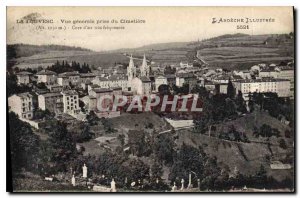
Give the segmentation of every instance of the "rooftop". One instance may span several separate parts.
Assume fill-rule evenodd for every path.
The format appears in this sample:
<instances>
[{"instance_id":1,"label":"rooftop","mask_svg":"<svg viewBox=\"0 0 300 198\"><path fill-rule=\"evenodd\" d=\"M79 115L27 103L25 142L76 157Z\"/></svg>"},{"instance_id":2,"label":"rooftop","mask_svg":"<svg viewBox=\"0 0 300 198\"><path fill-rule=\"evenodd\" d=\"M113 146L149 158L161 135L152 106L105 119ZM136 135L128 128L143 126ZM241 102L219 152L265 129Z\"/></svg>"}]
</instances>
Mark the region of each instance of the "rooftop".
<instances>
[{"instance_id":1,"label":"rooftop","mask_svg":"<svg viewBox=\"0 0 300 198\"><path fill-rule=\"evenodd\" d=\"M38 74L35 75L56 75L58 74L54 72L49 70L42 70L36 73Z\"/></svg>"},{"instance_id":2,"label":"rooftop","mask_svg":"<svg viewBox=\"0 0 300 198\"><path fill-rule=\"evenodd\" d=\"M78 93L74 90L67 90L60 92L64 95L78 95Z\"/></svg>"},{"instance_id":3,"label":"rooftop","mask_svg":"<svg viewBox=\"0 0 300 198\"><path fill-rule=\"evenodd\" d=\"M52 92L50 93L41 94L41 96L48 97L61 96L63 95L59 92Z\"/></svg>"},{"instance_id":4,"label":"rooftop","mask_svg":"<svg viewBox=\"0 0 300 198\"><path fill-rule=\"evenodd\" d=\"M273 78L263 78L261 79L245 79L236 81L236 82L245 83L250 83L265 82L275 82L286 81L290 81L287 79L281 79L275 78L277 79Z\"/></svg>"},{"instance_id":5,"label":"rooftop","mask_svg":"<svg viewBox=\"0 0 300 198\"><path fill-rule=\"evenodd\" d=\"M93 91L95 91L97 93L103 93L108 92L112 92L112 90L111 89L103 88L94 88Z\"/></svg>"},{"instance_id":6,"label":"rooftop","mask_svg":"<svg viewBox=\"0 0 300 198\"><path fill-rule=\"evenodd\" d=\"M23 76L28 75L32 75L32 73L25 71L23 71L18 73L15 75L20 75L18 76L25 75Z\"/></svg>"},{"instance_id":7,"label":"rooftop","mask_svg":"<svg viewBox=\"0 0 300 198\"><path fill-rule=\"evenodd\" d=\"M26 97L33 97L33 95L28 92L24 92L24 93L15 94L18 96L23 98Z\"/></svg>"},{"instance_id":8,"label":"rooftop","mask_svg":"<svg viewBox=\"0 0 300 198\"><path fill-rule=\"evenodd\" d=\"M193 78L194 76L194 74L192 73L179 73L178 72L177 77L184 78Z\"/></svg>"},{"instance_id":9,"label":"rooftop","mask_svg":"<svg viewBox=\"0 0 300 198\"><path fill-rule=\"evenodd\" d=\"M65 77L72 76L76 76L80 75L78 71L73 71L75 72L65 72L58 75L60 77Z\"/></svg>"}]
</instances>

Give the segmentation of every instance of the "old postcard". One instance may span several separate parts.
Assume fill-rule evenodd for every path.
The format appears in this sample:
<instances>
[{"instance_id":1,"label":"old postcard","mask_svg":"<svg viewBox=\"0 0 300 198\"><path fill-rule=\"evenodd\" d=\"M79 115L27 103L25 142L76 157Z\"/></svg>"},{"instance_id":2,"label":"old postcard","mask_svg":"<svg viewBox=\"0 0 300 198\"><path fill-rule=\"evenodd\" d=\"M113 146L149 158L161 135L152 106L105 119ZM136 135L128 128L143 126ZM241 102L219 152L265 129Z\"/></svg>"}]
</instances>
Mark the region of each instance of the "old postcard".
<instances>
[{"instance_id":1,"label":"old postcard","mask_svg":"<svg viewBox=\"0 0 300 198\"><path fill-rule=\"evenodd\" d=\"M294 12L293 7L7 7L7 66L6 81L8 126L7 126L9 170L7 189L14 192L213 192L295 192L295 134L295 117Z\"/></svg>"}]
</instances>

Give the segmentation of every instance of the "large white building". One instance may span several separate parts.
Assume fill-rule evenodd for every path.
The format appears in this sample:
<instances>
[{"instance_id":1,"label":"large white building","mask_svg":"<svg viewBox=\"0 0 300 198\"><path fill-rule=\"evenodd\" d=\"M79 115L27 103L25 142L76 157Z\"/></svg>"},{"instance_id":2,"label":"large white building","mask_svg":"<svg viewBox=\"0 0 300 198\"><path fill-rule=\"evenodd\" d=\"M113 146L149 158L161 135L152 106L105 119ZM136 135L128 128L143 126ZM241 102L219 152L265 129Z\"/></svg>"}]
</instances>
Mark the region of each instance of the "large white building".
<instances>
[{"instance_id":1,"label":"large white building","mask_svg":"<svg viewBox=\"0 0 300 198\"><path fill-rule=\"evenodd\" d=\"M104 77L97 77L93 80L92 81L91 80L92 84L100 86L98 87L100 88L104 88L108 89L116 87L121 87L123 91L127 91L128 89L128 79L126 77L122 76L116 76L114 75L106 78Z\"/></svg>"},{"instance_id":2,"label":"large white building","mask_svg":"<svg viewBox=\"0 0 300 198\"><path fill-rule=\"evenodd\" d=\"M34 115L33 97L34 96L27 92L25 93L17 94L13 95L8 98L8 102L9 110L15 113L20 117L18 118L28 119L32 119Z\"/></svg>"},{"instance_id":3,"label":"large white building","mask_svg":"<svg viewBox=\"0 0 300 198\"><path fill-rule=\"evenodd\" d=\"M16 74L17 78L17 83L20 84L24 84L26 85L30 83L30 77L32 74L32 73L24 71L23 71L21 72L20 72Z\"/></svg>"},{"instance_id":4,"label":"large white building","mask_svg":"<svg viewBox=\"0 0 300 198\"><path fill-rule=\"evenodd\" d=\"M78 71L74 72L67 72L59 74L57 79L57 83L62 86L69 86L70 84L74 85L78 85L80 82L80 75Z\"/></svg>"},{"instance_id":5,"label":"large white building","mask_svg":"<svg viewBox=\"0 0 300 198\"><path fill-rule=\"evenodd\" d=\"M166 77L164 76L159 76L155 77L155 90L158 91L159 86L164 85L168 85L168 81Z\"/></svg>"},{"instance_id":6,"label":"large white building","mask_svg":"<svg viewBox=\"0 0 300 198\"><path fill-rule=\"evenodd\" d=\"M290 81L286 79L280 79L262 78L264 79L260 79L250 80L246 79L233 82L234 88L235 86L236 94L238 94L240 90L245 100L249 100L249 93L255 93L253 92L262 93L270 92L277 93L279 98L280 97L291 97L290 85Z\"/></svg>"},{"instance_id":7,"label":"large white building","mask_svg":"<svg viewBox=\"0 0 300 198\"><path fill-rule=\"evenodd\" d=\"M57 83L57 74L55 72L48 70L42 70L37 73L36 72L37 79L37 83L45 83L47 85L52 85Z\"/></svg>"},{"instance_id":8,"label":"large white building","mask_svg":"<svg viewBox=\"0 0 300 198\"><path fill-rule=\"evenodd\" d=\"M79 101L79 97L77 92L73 90L68 90L61 92L63 96L63 107L64 105L63 112L72 115L78 114L80 112Z\"/></svg>"}]
</instances>

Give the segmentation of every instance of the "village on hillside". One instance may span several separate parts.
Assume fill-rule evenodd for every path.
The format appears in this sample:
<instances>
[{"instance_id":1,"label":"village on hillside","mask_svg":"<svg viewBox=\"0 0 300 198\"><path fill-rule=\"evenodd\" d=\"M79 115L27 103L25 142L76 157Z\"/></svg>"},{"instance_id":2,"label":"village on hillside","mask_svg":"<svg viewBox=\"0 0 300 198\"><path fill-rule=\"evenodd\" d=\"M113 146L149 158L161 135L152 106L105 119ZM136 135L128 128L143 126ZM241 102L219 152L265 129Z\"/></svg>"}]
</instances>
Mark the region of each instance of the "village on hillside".
<instances>
[{"instance_id":1,"label":"village on hillside","mask_svg":"<svg viewBox=\"0 0 300 198\"><path fill-rule=\"evenodd\" d=\"M25 179L16 179L15 184L18 190L51 190L116 191L144 191L150 190L167 191L252 191L267 191L277 189L293 189L292 181L293 169L293 111L294 87L294 62L283 61L279 64L260 63L243 70L230 70L212 67L202 59L198 50L193 61L182 61L175 65L159 66L147 58L146 53L142 58L126 54L129 64L119 64L103 69L92 70L88 65L75 62L59 61L46 67L30 68L21 68L15 67L7 73L8 89L8 106L10 121L10 133L23 134L19 127L28 132L24 138L30 138L30 145L22 145L34 153L26 153L25 159L19 159L17 155L12 157L22 161L29 171L24 172L22 163L13 165L13 172L22 169ZM179 96L180 105L175 107L175 111L164 112L152 107L148 112L135 110L127 111L125 107L113 109L113 102L103 97L110 96L114 98L121 95L126 98L127 103L123 106L129 106L136 96L143 98L152 98L156 96ZM201 112L194 113L177 111L182 107L182 97L187 96L188 100L196 95L200 101ZM43 184L41 188L34 189L35 183L31 184L35 180L40 180ZM191 154L200 155L199 159L189 158ZM21 137L17 137L11 144L18 144ZM105 105L105 109L99 109L98 104ZM259 156L252 147L259 149ZM21 146L16 148L16 153L20 152ZM135 63L140 58L141 66ZM29 182L21 182L28 177Z\"/></svg>"}]
</instances>

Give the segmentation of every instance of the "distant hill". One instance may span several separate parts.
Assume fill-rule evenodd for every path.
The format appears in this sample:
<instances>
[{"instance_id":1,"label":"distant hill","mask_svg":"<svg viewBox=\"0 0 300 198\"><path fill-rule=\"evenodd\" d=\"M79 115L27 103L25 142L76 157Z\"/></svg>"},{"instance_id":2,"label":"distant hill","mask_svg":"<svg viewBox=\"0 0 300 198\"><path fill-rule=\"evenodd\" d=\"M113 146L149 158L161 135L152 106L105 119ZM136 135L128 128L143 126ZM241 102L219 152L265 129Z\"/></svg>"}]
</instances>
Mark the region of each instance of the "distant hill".
<instances>
[{"instance_id":1,"label":"distant hill","mask_svg":"<svg viewBox=\"0 0 300 198\"><path fill-rule=\"evenodd\" d=\"M253 65L260 63L265 63L269 64L274 63L279 63L283 61L289 61L294 59L294 37L292 33L290 34L256 35L237 34L229 35L224 35L189 44L190 46L194 46L195 50L200 58L204 60L212 67L218 67L230 69L244 69L248 68Z\"/></svg>"},{"instance_id":2,"label":"distant hill","mask_svg":"<svg viewBox=\"0 0 300 198\"><path fill-rule=\"evenodd\" d=\"M74 61L81 63L87 62L90 65L94 65L94 68L100 67L105 68L115 65L116 63L127 64L129 60L126 55L131 54L135 57L140 59L145 53L148 60L153 62L158 65L163 65L178 64L182 61L187 61L191 62L195 59L200 58L210 65L209 67L214 68L218 67L230 69L248 69L249 67L259 63L279 63L283 61L290 61L294 59L294 33L288 34L260 35L234 34L227 34L199 41L185 42L178 42L162 43L146 45L136 48L121 49L103 52L95 52L85 48L56 45L45 45L39 46L22 44L8 45L7 50L8 65L14 65L22 68L33 67L46 67L56 62L57 60ZM134 63L137 65L141 63L137 59ZM10 60L13 60L11 64Z\"/></svg>"},{"instance_id":3,"label":"distant hill","mask_svg":"<svg viewBox=\"0 0 300 198\"><path fill-rule=\"evenodd\" d=\"M69 50L74 51L92 51L90 50L85 48L68 46L62 45L38 45L20 44L14 44L10 45L7 45L7 54L8 58L13 58L26 57L31 56L36 54L45 52L50 51L65 51Z\"/></svg>"}]
</instances>

